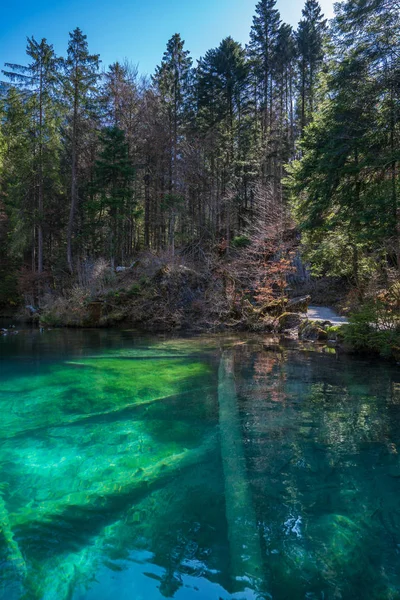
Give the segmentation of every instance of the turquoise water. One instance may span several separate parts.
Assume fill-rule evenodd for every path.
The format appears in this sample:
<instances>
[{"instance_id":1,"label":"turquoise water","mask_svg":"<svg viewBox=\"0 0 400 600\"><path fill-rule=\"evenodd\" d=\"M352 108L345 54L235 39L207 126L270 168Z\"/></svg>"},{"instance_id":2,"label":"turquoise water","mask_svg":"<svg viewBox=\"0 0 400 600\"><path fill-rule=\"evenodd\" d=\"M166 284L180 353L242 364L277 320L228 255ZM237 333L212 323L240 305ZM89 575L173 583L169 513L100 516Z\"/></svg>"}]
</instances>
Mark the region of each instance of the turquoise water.
<instances>
[{"instance_id":1,"label":"turquoise water","mask_svg":"<svg viewBox=\"0 0 400 600\"><path fill-rule=\"evenodd\" d=\"M400 369L387 363L324 354L294 345L282 347L260 338L204 337L195 339L141 338L129 331L28 331L0 338L0 469L0 600L149 600L167 598L180 600L321 599L400 599Z\"/></svg>"}]
</instances>

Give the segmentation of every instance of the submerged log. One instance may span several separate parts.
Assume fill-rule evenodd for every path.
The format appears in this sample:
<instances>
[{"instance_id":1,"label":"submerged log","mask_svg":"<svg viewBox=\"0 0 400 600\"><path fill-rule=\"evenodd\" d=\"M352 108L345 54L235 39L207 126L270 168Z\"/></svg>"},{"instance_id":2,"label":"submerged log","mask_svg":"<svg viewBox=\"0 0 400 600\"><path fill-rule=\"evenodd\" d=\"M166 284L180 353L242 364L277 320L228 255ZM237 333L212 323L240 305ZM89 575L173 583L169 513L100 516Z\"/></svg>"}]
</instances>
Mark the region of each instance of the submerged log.
<instances>
[{"instance_id":1,"label":"submerged log","mask_svg":"<svg viewBox=\"0 0 400 600\"><path fill-rule=\"evenodd\" d=\"M130 474L125 472L123 478L113 477L106 481L100 481L90 489L82 492L73 492L59 500L44 501L34 508L26 509L10 515L10 522L13 528L18 527L31 527L38 523L51 523L55 520L62 518L68 519L69 514L74 518L91 511L98 512L99 508L103 511L111 510L117 501L122 501L127 497L131 498L134 493L140 494L160 485L167 479L182 469L195 465L205 457L215 446L215 436L209 436L200 448L190 450L186 449L179 453L168 456L146 467L138 469Z\"/></svg>"},{"instance_id":2,"label":"submerged log","mask_svg":"<svg viewBox=\"0 0 400 600\"><path fill-rule=\"evenodd\" d=\"M136 400L133 402L122 403L118 407L107 409L100 411L95 411L85 414L79 414L71 416L67 416L63 413L58 414L59 420L49 420L37 426L26 427L23 432L23 435L35 433L53 428L73 426L78 426L94 420L108 416L118 418L118 415L123 416L130 411L134 412L141 409L156 403L170 400L184 394L173 394L164 396L157 396L153 398L145 400ZM21 430L13 431L12 424L9 423L4 426L4 430L0 428L0 439L5 440L20 436Z\"/></svg>"},{"instance_id":3,"label":"submerged log","mask_svg":"<svg viewBox=\"0 0 400 600\"><path fill-rule=\"evenodd\" d=\"M218 376L219 423L221 442L221 450L224 474L225 488L226 513L230 551L231 572L235 580L250 582L256 590L259 590L263 575L260 541L260 536L257 526L257 521L247 477L245 458L233 370L233 360L229 353L225 352L221 358Z\"/></svg>"},{"instance_id":4,"label":"submerged log","mask_svg":"<svg viewBox=\"0 0 400 600\"><path fill-rule=\"evenodd\" d=\"M26 564L18 543L15 539L13 530L10 523L9 514L3 498L0 493L0 544L5 546L7 562L8 562L13 572L12 578L16 583L18 585L22 585L27 575L27 569Z\"/></svg>"}]
</instances>

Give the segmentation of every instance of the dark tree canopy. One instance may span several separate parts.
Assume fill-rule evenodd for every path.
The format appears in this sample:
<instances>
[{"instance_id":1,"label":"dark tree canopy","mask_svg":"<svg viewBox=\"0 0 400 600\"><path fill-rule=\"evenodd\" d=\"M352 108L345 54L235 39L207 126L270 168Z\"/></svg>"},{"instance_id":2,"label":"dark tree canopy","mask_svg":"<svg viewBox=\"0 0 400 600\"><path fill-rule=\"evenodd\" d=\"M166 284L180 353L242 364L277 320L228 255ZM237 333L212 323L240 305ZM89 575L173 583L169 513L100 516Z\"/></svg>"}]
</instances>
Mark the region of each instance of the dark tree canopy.
<instances>
[{"instance_id":1,"label":"dark tree canopy","mask_svg":"<svg viewBox=\"0 0 400 600\"><path fill-rule=\"evenodd\" d=\"M223 246L227 252L259 222L259 207L263 206L264 221L277 222L288 228L298 227L306 253L318 272L345 272L357 278L364 265L390 255L393 264L399 264L400 249L399 166L400 152L400 12L397 0L345 0L336 5L336 18L328 25L317 0L306 0L297 30L282 22L275 0L260 0L256 5L247 48L228 36L195 63L179 33L172 35L151 79L142 78L129 62L115 62L100 73L100 55L91 53L86 36L78 27L69 35L65 57L57 57L50 42L28 38L26 65L5 65L0 93L0 202L3 266L15 273L24 268L38 277L69 273L73 280L79 263L103 257L112 264L129 264L137 252L144 249L207 253Z\"/></svg>"}]
</instances>

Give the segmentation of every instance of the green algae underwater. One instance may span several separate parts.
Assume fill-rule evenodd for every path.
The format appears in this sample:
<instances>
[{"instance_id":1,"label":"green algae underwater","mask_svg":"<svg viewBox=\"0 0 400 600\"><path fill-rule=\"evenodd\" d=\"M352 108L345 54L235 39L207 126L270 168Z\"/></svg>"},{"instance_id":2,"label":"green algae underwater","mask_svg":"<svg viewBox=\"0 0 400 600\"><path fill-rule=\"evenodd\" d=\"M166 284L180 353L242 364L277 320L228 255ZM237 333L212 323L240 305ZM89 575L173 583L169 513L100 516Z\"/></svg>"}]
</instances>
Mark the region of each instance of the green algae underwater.
<instances>
[{"instance_id":1,"label":"green algae underwater","mask_svg":"<svg viewBox=\"0 0 400 600\"><path fill-rule=\"evenodd\" d=\"M309 347L274 345L258 337L204 336L193 338L139 337L135 332L103 330L33 330L0 338L0 468L0 600L149 600L174 597L179 600L327 599L400 600L400 372L395 365L316 352Z\"/></svg>"}]
</instances>

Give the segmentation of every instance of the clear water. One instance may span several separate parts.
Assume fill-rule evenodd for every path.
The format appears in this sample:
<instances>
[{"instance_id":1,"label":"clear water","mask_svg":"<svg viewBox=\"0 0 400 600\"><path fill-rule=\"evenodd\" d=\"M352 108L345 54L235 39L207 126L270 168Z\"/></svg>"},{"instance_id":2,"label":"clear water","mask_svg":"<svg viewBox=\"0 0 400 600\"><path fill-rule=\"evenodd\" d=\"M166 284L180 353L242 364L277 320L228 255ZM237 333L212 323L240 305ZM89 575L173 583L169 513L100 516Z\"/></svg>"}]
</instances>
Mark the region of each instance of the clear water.
<instances>
[{"instance_id":1,"label":"clear water","mask_svg":"<svg viewBox=\"0 0 400 600\"><path fill-rule=\"evenodd\" d=\"M183 600L257 599L400 599L400 369L388 364L324 354L297 347L273 347L264 340L212 337L193 339L140 338L130 331L32 331L0 338L0 469L0 600L154 600L164 598Z\"/></svg>"}]
</instances>

